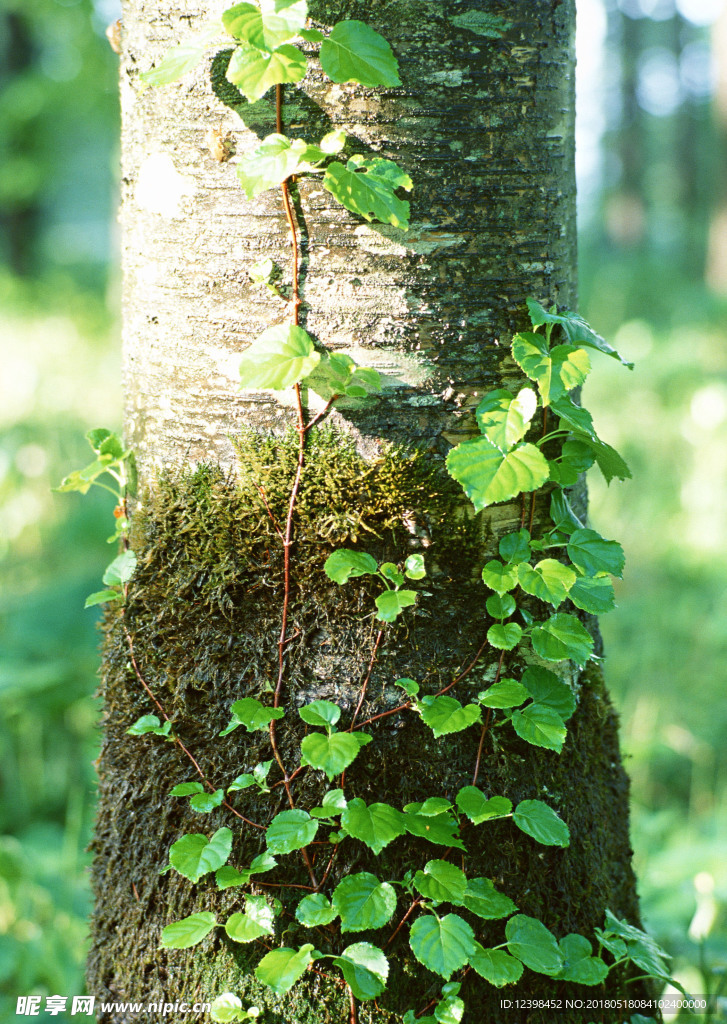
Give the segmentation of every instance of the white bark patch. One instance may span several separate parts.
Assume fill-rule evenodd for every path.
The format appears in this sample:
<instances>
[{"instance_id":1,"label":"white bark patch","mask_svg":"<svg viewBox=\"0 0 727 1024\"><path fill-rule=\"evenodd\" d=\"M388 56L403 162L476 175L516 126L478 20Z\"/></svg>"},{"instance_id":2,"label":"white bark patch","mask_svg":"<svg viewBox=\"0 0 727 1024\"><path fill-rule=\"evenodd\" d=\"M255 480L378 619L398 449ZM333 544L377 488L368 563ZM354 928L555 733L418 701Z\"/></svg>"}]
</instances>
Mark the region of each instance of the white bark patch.
<instances>
[{"instance_id":1,"label":"white bark patch","mask_svg":"<svg viewBox=\"0 0 727 1024\"><path fill-rule=\"evenodd\" d=\"M183 175L177 171L170 155L166 153L154 153L146 158L140 167L136 190L136 200L140 208L167 218L180 216L182 212L181 207L182 200L195 195L197 188L194 178Z\"/></svg>"}]
</instances>

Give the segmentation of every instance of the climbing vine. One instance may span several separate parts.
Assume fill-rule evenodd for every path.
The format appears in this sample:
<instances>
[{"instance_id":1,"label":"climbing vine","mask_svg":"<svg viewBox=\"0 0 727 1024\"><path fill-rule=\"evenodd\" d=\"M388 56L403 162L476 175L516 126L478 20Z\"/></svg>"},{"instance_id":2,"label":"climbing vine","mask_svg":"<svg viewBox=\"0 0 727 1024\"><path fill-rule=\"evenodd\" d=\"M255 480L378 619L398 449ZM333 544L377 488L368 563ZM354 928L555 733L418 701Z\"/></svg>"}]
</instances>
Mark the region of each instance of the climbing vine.
<instances>
[{"instance_id":1,"label":"climbing vine","mask_svg":"<svg viewBox=\"0 0 727 1024\"><path fill-rule=\"evenodd\" d=\"M117 605L133 674L155 708L126 728L131 737L155 736L177 746L197 777L173 786L169 795L202 816L222 807L261 837L259 853L243 868L234 852L235 833L229 826L182 835L171 845L167 867L193 884L213 874L218 890L242 889L241 907L224 920L205 910L165 925L160 938L163 949L187 949L221 928L232 942L265 948L254 974L278 996L287 993L306 972L333 967L348 991L351 1024L358 1020L357 1004L386 992L393 941L403 932L411 957L442 981L439 997L404 1013L402 1024L459 1024L464 1013L463 987L471 971L498 988L517 982L526 969L562 981L598 987L614 969L631 964L647 975L667 979L666 955L645 933L605 911L604 927L596 930L597 950L583 934L557 938L542 922L526 914L489 879L467 871L467 843L473 831L506 819L530 843L563 848L570 844L569 824L542 799L512 800L478 786L484 745L505 746L509 730L528 743L559 754L577 704L576 672L596 656L586 617L614 607L613 577L621 577L624 561L622 546L590 529L571 506L569 490L594 463L609 481L630 475L620 455L597 436L590 413L575 399L590 370L589 350L625 360L578 315L527 299L531 330L514 334L509 354L529 383L517 392L499 388L484 395L474 411L473 437L451 449L446 468L465 493L461 503L469 519L492 505L520 501L520 527L499 537L498 556L471 568L481 575L489 628L473 660L435 693L425 693L422 680L398 678L399 705L359 721L378 650L417 600L428 575L426 555L413 553L401 562L379 561L362 548L335 549L322 568L341 587L366 576L376 590L371 610L378 627L356 707L346 721L340 705L321 698L294 710L284 704L297 508L310 434L342 397L363 400L381 388L380 374L339 353L324 351L300 324L299 242L291 194L300 175L321 175L323 188L355 215L407 229L412 180L394 161L346 154L346 133L334 130L315 143L284 135L284 86L303 80L309 60L297 43L318 46L319 65L330 81L388 88L400 85L397 61L385 39L359 20L342 21L326 33L309 25L305 0L261 0L233 6L140 77L149 86L169 85L197 65L223 31L234 42L225 77L251 103L275 89L275 130L236 166L246 197L279 188L292 246L292 287L286 292L279 283L279 269L268 259L249 269L252 281L287 299L287 321L270 326L249 346L240 365L241 387L294 392L297 459L284 519L275 516L262 483L255 484L284 556L276 677L270 703L250 696L234 701L220 739L237 730L268 734L270 757L222 785L213 784L176 728L139 665L124 606L137 561L129 541L128 498L136 492L133 454L106 429L89 432L95 461L65 479L59 489L85 491L97 484L113 491L117 503L114 541L123 548L102 576L105 589L90 595L86 603ZM400 805L366 802L346 788L346 772L365 746L376 743L378 721L393 716L417 716L436 740L473 729L480 730L471 781L455 793ZM431 848L418 865L395 877L362 870L329 882L339 846L361 844L375 857L405 835L416 837ZM295 887L305 893L287 909L310 936L296 948L278 944L283 903L257 891L257 880L291 856L301 857L310 885ZM454 694L489 648L497 662L493 680L464 705ZM227 991L214 1000L211 1016L219 1022L259 1019L262 1011ZM245 793L269 796L280 786L289 807L258 823L245 812ZM283 758L276 731L278 724L297 715L307 728L294 764ZM307 806L297 784L306 772L319 772L330 786L317 804ZM504 921L499 944L483 943L483 922ZM303 388L318 394L323 406L313 417L304 406ZM506 667L516 652L526 666L516 679ZM381 932L380 942L346 940L360 932ZM313 842L329 851L323 858L310 855Z\"/></svg>"}]
</instances>

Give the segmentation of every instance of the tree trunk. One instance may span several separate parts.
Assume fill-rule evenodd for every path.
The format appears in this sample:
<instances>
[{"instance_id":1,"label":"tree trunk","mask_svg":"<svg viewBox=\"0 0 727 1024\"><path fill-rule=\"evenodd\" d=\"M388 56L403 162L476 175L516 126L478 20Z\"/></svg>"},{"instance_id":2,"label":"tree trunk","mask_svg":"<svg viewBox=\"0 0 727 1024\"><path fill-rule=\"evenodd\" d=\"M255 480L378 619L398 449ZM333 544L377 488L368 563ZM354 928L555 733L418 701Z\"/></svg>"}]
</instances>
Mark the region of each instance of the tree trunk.
<instances>
[{"instance_id":1,"label":"tree trunk","mask_svg":"<svg viewBox=\"0 0 727 1024\"><path fill-rule=\"evenodd\" d=\"M473 429L472 409L485 389L519 381L519 369L504 354L514 331L525 326L525 296L576 305L575 191L573 169L573 0L488 2L488 12L507 21L499 39L482 34L482 10L460 0L322 0L309 6L319 25L359 16L387 37L399 59L403 88L379 92L325 83L314 70L299 87L286 87L283 117L288 134L317 140L330 126L344 127L362 150L394 159L414 178L410 231L367 224L336 206L314 178L299 181L294 196L303 245L301 323L322 343L388 375L381 399L344 405L311 438L296 517L281 753L291 759L303 732L295 708L324 697L353 712L376 645L370 587L355 581L340 589L322 573L325 559L335 547L356 545L399 563L413 550L427 553L427 595L379 644L360 718L369 719L401 702L393 680L409 676L434 693L472 662L486 635L485 591L477 574L502 533L519 525L519 504L467 518L461 493L444 471L443 455ZM105 714L94 880L97 898L88 988L101 999L191 1003L230 990L263 1008L265 1024L316 1024L349 1020L348 996L337 980L311 973L283 1000L272 995L251 974L260 952L215 935L191 950L159 951L161 927L194 912L240 910L240 889L217 892L210 875L195 887L176 874L158 875L179 836L236 824L223 808L202 819L169 793L173 785L195 777L177 746L124 732L140 715L155 711L129 660L131 636L137 669L214 785L223 786L271 755L266 732L218 738L234 699L265 694L276 675L284 567L281 547L264 502L282 522L297 460L293 409L276 393L239 391L238 356L260 332L289 315L281 300L251 285L247 270L261 257L272 257L290 278L290 239L277 192L246 201L229 166L215 161L204 143L209 127L233 132L238 156L275 128L274 103L238 104L224 80L224 55L167 89L140 91L137 76L207 14L197 0L125 1L122 77L123 110L124 335L127 439L136 451L146 492L134 517L133 545L140 558L124 615L106 619L103 683ZM468 842L468 863L560 935L577 930L591 936L606 909L638 921L628 833L627 783L619 759L616 722L597 666L572 677L580 701L561 756L513 740L483 747L480 787L516 800L545 796L571 827L570 849L539 847L500 821ZM436 742L414 714L402 713L372 724L373 739L346 774L347 791L368 801L408 802L455 792L471 781L480 735L476 728ZM401 935L389 948L393 981L382 1000L361 1005L361 1022L393 1022L437 996L442 981L407 961ZM395 879L423 858L421 841L400 839L375 859L342 847L329 877L367 869ZM469 974L465 1022L513 1020L496 990ZM498 658L486 650L457 692L463 703L495 675ZM233 863L245 866L260 849L259 831L245 825L234 829ZM528 971L508 998L552 998L557 983ZM247 799L244 815L265 823L286 805L281 787L273 798ZM265 883L308 884L303 861L291 856ZM297 792L306 807L329 787L309 770ZM297 945L297 922L284 913L284 945ZM502 943L502 922L485 923L489 944ZM119 1011L99 1018L114 1023L128 1019ZM267 888L285 901L290 890Z\"/></svg>"}]
</instances>

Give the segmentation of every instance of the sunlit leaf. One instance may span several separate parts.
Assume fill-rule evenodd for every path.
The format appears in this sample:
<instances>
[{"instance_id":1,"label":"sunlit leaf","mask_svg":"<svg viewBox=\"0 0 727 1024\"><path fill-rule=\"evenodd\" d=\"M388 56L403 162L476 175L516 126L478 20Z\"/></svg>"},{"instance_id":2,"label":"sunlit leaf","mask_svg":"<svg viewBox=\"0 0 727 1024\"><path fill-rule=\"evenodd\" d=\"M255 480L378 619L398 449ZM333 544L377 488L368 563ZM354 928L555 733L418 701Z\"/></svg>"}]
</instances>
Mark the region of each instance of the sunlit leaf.
<instances>
[{"instance_id":1,"label":"sunlit leaf","mask_svg":"<svg viewBox=\"0 0 727 1024\"><path fill-rule=\"evenodd\" d=\"M240 365L241 386L245 388L283 390L303 380L315 368L321 357L315 349L312 338L305 330L292 324L279 324L265 330L246 351L245 356Z\"/></svg>"},{"instance_id":2,"label":"sunlit leaf","mask_svg":"<svg viewBox=\"0 0 727 1024\"><path fill-rule=\"evenodd\" d=\"M414 186L411 178L392 161L379 157L367 158L357 155L348 160L346 165L335 161L327 166L323 180L323 187L328 191L347 209L363 217L368 221L376 220L407 230L410 208L408 202L397 197L394 190L402 188L408 191Z\"/></svg>"},{"instance_id":3,"label":"sunlit leaf","mask_svg":"<svg viewBox=\"0 0 727 1024\"><path fill-rule=\"evenodd\" d=\"M449 452L445 463L449 472L461 485L477 511L493 504L505 501L521 493L535 490L544 484L549 476L548 462L538 448L531 444L522 444L505 454L485 436L463 442Z\"/></svg>"},{"instance_id":4,"label":"sunlit leaf","mask_svg":"<svg viewBox=\"0 0 727 1024\"><path fill-rule=\"evenodd\" d=\"M391 50L389 43L380 35L363 22L356 20L348 20L337 23L330 34L321 44L320 59L323 70L332 81L339 83L353 81L368 87L394 87L401 84L398 73L398 63Z\"/></svg>"}]
</instances>

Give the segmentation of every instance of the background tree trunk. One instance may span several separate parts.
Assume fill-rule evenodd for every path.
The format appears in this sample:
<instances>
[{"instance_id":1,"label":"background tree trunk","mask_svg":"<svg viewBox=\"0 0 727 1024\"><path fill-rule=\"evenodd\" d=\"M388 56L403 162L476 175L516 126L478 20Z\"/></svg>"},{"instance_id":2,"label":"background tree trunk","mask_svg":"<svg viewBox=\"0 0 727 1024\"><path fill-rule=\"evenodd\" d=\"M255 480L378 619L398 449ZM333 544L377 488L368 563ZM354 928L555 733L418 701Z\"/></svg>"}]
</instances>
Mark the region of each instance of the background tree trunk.
<instances>
[{"instance_id":1,"label":"background tree trunk","mask_svg":"<svg viewBox=\"0 0 727 1024\"><path fill-rule=\"evenodd\" d=\"M400 702L392 681L408 675L437 690L473 659L486 634L485 593L476 570L500 534L519 525L519 507L499 508L471 521L463 516L463 497L442 468L446 450L473 430L472 408L484 390L519 382L519 369L504 355L514 330L523 327L526 295L575 307L575 191L573 171L573 0L477 4L460 0L334 0L310 4L321 25L358 16L386 35L399 59L403 88L378 93L324 82L314 69L300 88L287 88L283 118L289 135L316 139L332 125L346 128L362 149L395 159L414 178L411 231L365 224L335 205L316 179L299 182L295 203L303 242L303 324L320 341L388 374L382 399L362 407L352 402L331 417L334 429L312 438L297 520L293 595L287 652L286 703L293 708L321 696L354 708L376 636L367 585L334 586L321 571L331 549L360 542L375 555L400 560L417 547L428 550L428 593L402 626L389 627L369 685L366 718ZM224 57L166 89L141 91L137 76L208 13L197 0L156 4L127 0L124 13L123 102L124 336L127 440L136 450L147 491L135 517L134 546L140 557L125 616L141 673L216 786L271 756L265 733L217 739L234 699L262 693L275 673L282 587L281 551L255 485L262 483L273 511L282 516L295 464L295 442L281 434L293 411L275 396L238 390L238 356L265 327L288 316L283 303L249 284L248 268L269 255L289 274L289 238L277 193L246 201L229 166L214 161L204 142L210 126L232 131L240 155L275 128L272 100L238 106L224 82ZM208 879L194 886L175 874L159 877L171 844L183 834L232 824L223 809L203 819L167 794L174 784L194 777L174 746L124 734L136 717L154 710L130 666L127 639L118 616L107 621L104 670L105 725L94 875L97 899L88 988L102 999L194 1002L230 989L265 1008L265 1024L316 1024L347 1019L348 999L339 984L316 975L281 1001L250 975L258 954L214 936L190 951L158 951L160 928L194 911L239 909L239 890L218 893ZM546 798L570 825L570 849L539 848L501 821L468 843L468 862L557 932L592 932L606 909L638 921L628 835L627 784L619 759L615 720L598 667L571 678L580 698L562 756L515 741L485 748L480 784L488 794ZM415 716L386 718L346 778L353 795L398 805L457 790L471 781L479 730L436 743ZM414 980L399 939L389 950L400 963L390 995L361 1009L361 1022L393 1022L440 991L438 979ZM468 1021L506 1021L499 1008L501 992L467 979ZM398 878L421 857L421 844L400 839L376 859L376 870ZM494 677L497 659L486 653L458 693L464 701ZM255 829L236 830L233 863L245 865L260 847ZM343 848L330 877L372 868L373 859ZM526 971L516 995L552 997L554 982ZM264 823L284 805L247 801L245 814ZM482 34L483 8L507 21L500 39ZM301 863L291 857L275 881L306 882ZM291 709L281 743L288 755L300 738ZM327 789L308 772L301 787L306 801ZM417 454L385 446L385 441L416 443ZM285 943L296 944L295 922L286 918ZM502 922L484 930L497 944Z\"/></svg>"}]
</instances>

